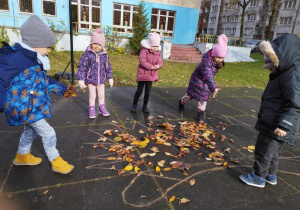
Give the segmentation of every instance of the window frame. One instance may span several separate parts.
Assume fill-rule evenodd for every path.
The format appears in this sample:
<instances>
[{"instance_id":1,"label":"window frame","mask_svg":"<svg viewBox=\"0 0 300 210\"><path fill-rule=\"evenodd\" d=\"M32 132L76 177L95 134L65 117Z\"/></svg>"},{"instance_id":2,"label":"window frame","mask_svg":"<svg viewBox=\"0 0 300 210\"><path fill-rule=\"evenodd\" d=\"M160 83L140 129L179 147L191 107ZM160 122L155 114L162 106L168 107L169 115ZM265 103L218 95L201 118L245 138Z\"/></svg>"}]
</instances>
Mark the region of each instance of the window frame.
<instances>
[{"instance_id":1,"label":"window frame","mask_svg":"<svg viewBox=\"0 0 300 210\"><path fill-rule=\"evenodd\" d=\"M152 17L152 16L156 16L157 18L157 27L154 29L155 28L151 28L151 32L155 32L159 33L162 38L174 38L175 27L176 17L176 11L172 10L168 10L156 8L152 8L151 13L150 27L151 27ZM159 21L161 17L165 17L166 19L166 21L164 29L160 29L159 22ZM173 30L168 30L167 26L168 28L169 17L173 18L174 19L173 24ZM153 14L152 11L153 9L157 9L158 10L158 14ZM161 15L161 11L165 11L166 13L166 15ZM173 12L174 14L174 16L169 15L169 12ZM169 35L172 34L172 36Z\"/></svg>"},{"instance_id":2,"label":"window frame","mask_svg":"<svg viewBox=\"0 0 300 210\"><path fill-rule=\"evenodd\" d=\"M100 4L100 6L96 6L92 5L92 1L94 0L88 0L89 2L89 4L88 5L86 4L82 4L80 0L79 0L77 4L78 10L78 30L92 30L95 25L98 27L100 27L102 22L101 17L102 0L99 0ZM99 18L100 22L101 23L92 22L92 8L99 8L100 12ZM82 14L82 8L81 10L82 5L86 6L84 7L88 6L89 20L85 22L81 20ZM88 25L88 27L82 27L82 25Z\"/></svg>"},{"instance_id":3,"label":"window frame","mask_svg":"<svg viewBox=\"0 0 300 210\"><path fill-rule=\"evenodd\" d=\"M254 14L248 14L247 17L248 18L247 21L256 21L256 15ZM253 18L252 19L252 17L253 17Z\"/></svg>"},{"instance_id":4,"label":"window frame","mask_svg":"<svg viewBox=\"0 0 300 210\"><path fill-rule=\"evenodd\" d=\"M33 0L31 0L32 4L32 12L21 12L21 10L19 9L21 9L20 5L20 1L21 1L23 0L18 0L18 10L19 14L30 15L34 14L34 11Z\"/></svg>"},{"instance_id":5,"label":"window frame","mask_svg":"<svg viewBox=\"0 0 300 210\"><path fill-rule=\"evenodd\" d=\"M0 12L5 12L9 13L10 11L10 7L9 0L7 0L8 6L8 10L0 9Z\"/></svg>"},{"instance_id":6,"label":"window frame","mask_svg":"<svg viewBox=\"0 0 300 210\"><path fill-rule=\"evenodd\" d=\"M42 8L42 16L49 17L57 17L57 0L41 0ZM55 4L55 15L47 14L44 13L44 6L43 5L44 1L54 2Z\"/></svg>"},{"instance_id":7,"label":"window frame","mask_svg":"<svg viewBox=\"0 0 300 210\"><path fill-rule=\"evenodd\" d=\"M258 7L259 3L259 0L251 0L250 5L250 7Z\"/></svg>"},{"instance_id":8,"label":"window frame","mask_svg":"<svg viewBox=\"0 0 300 210\"><path fill-rule=\"evenodd\" d=\"M113 28L117 28L119 31L120 29L122 30L117 32L121 33L130 34L133 34L132 29L133 31L133 26L132 28L133 22L133 17L134 13L139 13L136 11L134 11L134 7L138 8L138 5L133 5L127 4L116 2L114 2L113 5ZM123 15L124 11L130 13L130 22L128 26L123 25ZM120 11L121 14L120 19L120 24L122 25L114 25L114 12L116 11ZM121 9L116 9L114 8L115 4L121 6ZM124 6L128 6L130 7L130 11L126 10L124 10Z\"/></svg>"}]
</instances>

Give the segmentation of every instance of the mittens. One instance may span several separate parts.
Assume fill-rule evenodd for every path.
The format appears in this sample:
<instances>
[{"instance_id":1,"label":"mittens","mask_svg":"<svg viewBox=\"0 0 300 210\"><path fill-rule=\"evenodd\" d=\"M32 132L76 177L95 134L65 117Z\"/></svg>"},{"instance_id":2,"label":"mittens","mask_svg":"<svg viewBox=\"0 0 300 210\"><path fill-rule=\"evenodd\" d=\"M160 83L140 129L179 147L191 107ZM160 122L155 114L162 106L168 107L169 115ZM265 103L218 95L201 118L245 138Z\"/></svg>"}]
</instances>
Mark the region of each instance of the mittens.
<instances>
[{"instance_id":1,"label":"mittens","mask_svg":"<svg viewBox=\"0 0 300 210\"><path fill-rule=\"evenodd\" d=\"M72 86L74 85L69 84L67 89L64 94L64 96L67 100L69 97L77 97L78 95L76 87Z\"/></svg>"},{"instance_id":2,"label":"mittens","mask_svg":"<svg viewBox=\"0 0 300 210\"><path fill-rule=\"evenodd\" d=\"M78 83L78 85L80 88L81 89L85 88L85 84L84 80L79 80Z\"/></svg>"}]
</instances>

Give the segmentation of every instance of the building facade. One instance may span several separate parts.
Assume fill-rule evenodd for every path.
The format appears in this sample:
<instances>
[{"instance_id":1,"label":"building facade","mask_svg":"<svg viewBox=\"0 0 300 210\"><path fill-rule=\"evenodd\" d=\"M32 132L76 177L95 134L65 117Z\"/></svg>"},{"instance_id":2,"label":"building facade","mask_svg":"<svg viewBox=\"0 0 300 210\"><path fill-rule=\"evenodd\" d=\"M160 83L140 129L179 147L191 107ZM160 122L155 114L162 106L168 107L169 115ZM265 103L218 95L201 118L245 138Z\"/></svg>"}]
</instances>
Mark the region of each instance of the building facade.
<instances>
[{"instance_id":1,"label":"building facade","mask_svg":"<svg viewBox=\"0 0 300 210\"><path fill-rule=\"evenodd\" d=\"M145 0L146 13L150 23L151 31L159 33L163 39L168 40L175 44L191 44L194 42L197 28L200 0ZM73 29L78 33L89 33L94 29L100 26L104 27L108 26L117 29L119 33L129 37L132 36L132 26L137 10L138 5L141 1L135 0L71 0L72 4L72 17ZM57 30L61 30L61 27L56 27L63 25L65 31L69 31L69 0L1 0L0 9L0 25L10 28L18 29L26 20L30 15L34 14L39 16L50 26L52 25Z\"/></svg>"},{"instance_id":2,"label":"building facade","mask_svg":"<svg viewBox=\"0 0 300 210\"><path fill-rule=\"evenodd\" d=\"M243 38L252 39L265 39L265 30L268 23L272 8L273 0L251 0L246 8L246 12L244 18L244 23ZM272 29L273 34L272 38L274 39L282 34L291 33L300 33L300 14L299 16L300 1L294 0L282 0L280 5L278 14L275 18L275 23ZM198 27L199 33L206 34L217 35L217 31L220 11L221 7L221 0L201 0L200 7ZM239 37L240 35L241 21L242 9L239 5L228 0L225 1L222 18L222 28L221 32L231 37Z\"/></svg>"}]
</instances>

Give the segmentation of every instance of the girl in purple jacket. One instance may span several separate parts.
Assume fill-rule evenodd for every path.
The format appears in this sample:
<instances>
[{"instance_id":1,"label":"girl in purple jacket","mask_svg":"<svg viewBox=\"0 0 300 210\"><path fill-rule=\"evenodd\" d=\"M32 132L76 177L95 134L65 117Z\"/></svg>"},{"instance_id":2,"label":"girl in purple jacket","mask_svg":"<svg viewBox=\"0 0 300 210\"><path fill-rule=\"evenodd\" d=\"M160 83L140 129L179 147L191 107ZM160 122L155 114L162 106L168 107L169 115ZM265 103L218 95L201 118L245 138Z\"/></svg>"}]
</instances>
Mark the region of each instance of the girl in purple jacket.
<instances>
[{"instance_id":1,"label":"girl in purple jacket","mask_svg":"<svg viewBox=\"0 0 300 210\"><path fill-rule=\"evenodd\" d=\"M137 90L134 96L133 104L131 108L131 112L135 113L136 111L137 105L139 98L143 91L144 85L145 87L144 100L142 110L144 113L149 114L149 111L147 107L150 95L152 85L153 81L158 81L158 70L162 68L163 64L160 51L159 53L160 42L160 38L159 34L155 33L149 33L149 40L142 40L141 45L141 49L139 57L139 65L137 71L137 79L138 85Z\"/></svg>"},{"instance_id":2,"label":"girl in purple jacket","mask_svg":"<svg viewBox=\"0 0 300 210\"><path fill-rule=\"evenodd\" d=\"M213 49L207 52L203 55L201 63L198 65L191 76L187 92L179 101L179 110L182 111L184 110L184 106L192 99L196 99L198 102L198 120L200 123L204 123L204 116L206 108L207 102L208 101L210 92L214 93L213 94L213 99L217 96L219 89L214 81L214 77L220 68L224 67L224 59L227 54L227 44L228 40L226 36L223 34L218 37L218 44L215 45Z\"/></svg>"},{"instance_id":3,"label":"girl in purple jacket","mask_svg":"<svg viewBox=\"0 0 300 210\"><path fill-rule=\"evenodd\" d=\"M78 73L78 85L82 88L84 88L86 83L89 90L89 118L96 118L95 109L96 92L98 92L99 114L102 114L104 116L109 116L110 114L107 110L105 106L105 88L106 78L108 79L110 87L114 86L113 85L113 77L111 65L109 61L109 57L107 53L104 48L105 44L105 36L102 28L98 28L92 35L90 43L85 52L81 57L79 62Z\"/></svg>"}]
</instances>

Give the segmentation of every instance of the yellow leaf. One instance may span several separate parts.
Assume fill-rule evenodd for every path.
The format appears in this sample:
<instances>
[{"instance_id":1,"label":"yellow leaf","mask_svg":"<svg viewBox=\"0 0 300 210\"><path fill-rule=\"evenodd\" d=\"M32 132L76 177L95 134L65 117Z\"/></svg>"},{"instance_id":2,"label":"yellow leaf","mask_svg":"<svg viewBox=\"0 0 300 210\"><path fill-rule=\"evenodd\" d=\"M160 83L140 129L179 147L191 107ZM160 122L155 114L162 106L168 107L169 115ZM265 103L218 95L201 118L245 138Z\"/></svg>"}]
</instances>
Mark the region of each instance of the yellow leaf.
<instances>
[{"instance_id":1,"label":"yellow leaf","mask_svg":"<svg viewBox=\"0 0 300 210\"><path fill-rule=\"evenodd\" d=\"M114 141L118 141L117 142L122 140L123 139L119 136L118 136L114 138Z\"/></svg>"},{"instance_id":2,"label":"yellow leaf","mask_svg":"<svg viewBox=\"0 0 300 210\"><path fill-rule=\"evenodd\" d=\"M255 148L255 146L248 146L248 149L254 150Z\"/></svg>"},{"instance_id":3,"label":"yellow leaf","mask_svg":"<svg viewBox=\"0 0 300 210\"><path fill-rule=\"evenodd\" d=\"M154 153L149 153L149 156L155 156L156 155L155 151Z\"/></svg>"},{"instance_id":4,"label":"yellow leaf","mask_svg":"<svg viewBox=\"0 0 300 210\"><path fill-rule=\"evenodd\" d=\"M160 160L162 161L158 161L158 165L161 167L164 167L165 160Z\"/></svg>"},{"instance_id":5,"label":"yellow leaf","mask_svg":"<svg viewBox=\"0 0 300 210\"><path fill-rule=\"evenodd\" d=\"M107 157L107 160L116 160L116 157Z\"/></svg>"},{"instance_id":6,"label":"yellow leaf","mask_svg":"<svg viewBox=\"0 0 300 210\"><path fill-rule=\"evenodd\" d=\"M137 174L140 170L140 168L136 166L135 167L134 169Z\"/></svg>"},{"instance_id":7,"label":"yellow leaf","mask_svg":"<svg viewBox=\"0 0 300 210\"><path fill-rule=\"evenodd\" d=\"M125 171L129 171L133 169L133 166L131 165L129 165L124 168Z\"/></svg>"},{"instance_id":8,"label":"yellow leaf","mask_svg":"<svg viewBox=\"0 0 300 210\"><path fill-rule=\"evenodd\" d=\"M181 200L180 198L180 203L184 204L190 201L189 199L183 198Z\"/></svg>"},{"instance_id":9,"label":"yellow leaf","mask_svg":"<svg viewBox=\"0 0 300 210\"><path fill-rule=\"evenodd\" d=\"M162 170L166 171L170 171L172 169L170 168L165 168Z\"/></svg>"},{"instance_id":10,"label":"yellow leaf","mask_svg":"<svg viewBox=\"0 0 300 210\"><path fill-rule=\"evenodd\" d=\"M169 200L169 202L173 202L175 200L175 196L172 196Z\"/></svg>"},{"instance_id":11,"label":"yellow leaf","mask_svg":"<svg viewBox=\"0 0 300 210\"><path fill-rule=\"evenodd\" d=\"M149 153L144 153L140 155L140 159L141 158L145 157L149 155Z\"/></svg>"},{"instance_id":12,"label":"yellow leaf","mask_svg":"<svg viewBox=\"0 0 300 210\"><path fill-rule=\"evenodd\" d=\"M168 142L164 142L164 145L166 146L170 146L172 145Z\"/></svg>"},{"instance_id":13,"label":"yellow leaf","mask_svg":"<svg viewBox=\"0 0 300 210\"><path fill-rule=\"evenodd\" d=\"M146 142L140 142L139 146L141 147L139 148L144 148L148 145L147 144Z\"/></svg>"},{"instance_id":14,"label":"yellow leaf","mask_svg":"<svg viewBox=\"0 0 300 210\"><path fill-rule=\"evenodd\" d=\"M160 172L160 167L158 166L156 166L155 170L156 168L156 172Z\"/></svg>"}]
</instances>

